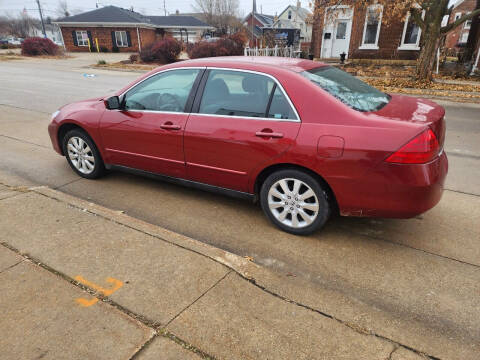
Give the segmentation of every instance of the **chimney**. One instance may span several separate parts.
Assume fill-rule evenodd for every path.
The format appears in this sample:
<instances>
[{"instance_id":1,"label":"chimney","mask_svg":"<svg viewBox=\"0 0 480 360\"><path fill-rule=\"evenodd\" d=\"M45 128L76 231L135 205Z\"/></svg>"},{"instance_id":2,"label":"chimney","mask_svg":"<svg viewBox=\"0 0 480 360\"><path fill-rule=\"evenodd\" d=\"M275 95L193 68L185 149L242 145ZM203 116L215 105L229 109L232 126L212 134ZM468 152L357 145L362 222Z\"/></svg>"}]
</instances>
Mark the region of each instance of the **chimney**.
<instances>
[{"instance_id":1,"label":"chimney","mask_svg":"<svg viewBox=\"0 0 480 360\"><path fill-rule=\"evenodd\" d=\"M175 12L176 15L178 16L180 14L178 8Z\"/></svg>"},{"instance_id":2,"label":"chimney","mask_svg":"<svg viewBox=\"0 0 480 360\"><path fill-rule=\"evenodd\" d=\"M297 0L297 9L301 8L301 0Z\"/></svg>"}]
</instances>

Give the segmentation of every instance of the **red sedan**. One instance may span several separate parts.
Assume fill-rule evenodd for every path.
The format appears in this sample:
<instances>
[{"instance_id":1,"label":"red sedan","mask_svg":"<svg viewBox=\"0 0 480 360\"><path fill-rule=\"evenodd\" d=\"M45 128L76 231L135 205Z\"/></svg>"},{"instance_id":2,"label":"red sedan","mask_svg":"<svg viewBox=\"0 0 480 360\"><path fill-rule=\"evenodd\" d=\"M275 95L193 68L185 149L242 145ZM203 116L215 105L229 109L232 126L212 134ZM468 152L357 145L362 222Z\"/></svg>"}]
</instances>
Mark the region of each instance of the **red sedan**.
<instances>
[{"instance_id":1,"label":"red sedan","mask_svg":"<svg viewBox=\"0 0 480 360\"><path fill-rule=\"evenodd\" d=\"M64 106L54 114L49 130L54 149L66 158L73 170L80 176L90 179L98 178L108 169L119 169L151 175L188 185L259 200L267 217L281 229L294 234L308 234L322 227L334 211L346 216L409 218L429 210L440 201L448 167L447 158L443 150L445 134L444 108L430 101L409 97L385 94L338 69L321 63L299 59L250 57L230 57L192 60L161 67L145 75L112 96L83 101Z\"/></svg>"}]
</instances>

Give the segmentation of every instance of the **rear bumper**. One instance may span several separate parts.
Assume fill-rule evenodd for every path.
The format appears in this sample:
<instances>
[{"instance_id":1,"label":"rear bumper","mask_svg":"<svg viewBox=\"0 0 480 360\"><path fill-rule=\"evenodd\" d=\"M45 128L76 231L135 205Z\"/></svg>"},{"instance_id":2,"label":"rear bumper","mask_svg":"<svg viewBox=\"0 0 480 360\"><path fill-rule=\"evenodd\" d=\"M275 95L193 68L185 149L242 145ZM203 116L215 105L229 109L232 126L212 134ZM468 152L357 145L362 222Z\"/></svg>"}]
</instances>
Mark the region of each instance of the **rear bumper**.
<instances>
[{"instance_id":1,"label":"rear bumper","mask_svg":"<svg viewBox=\"0 0 480 360\"><path fill-rule=\"evenodd\" d=\"M445 181L448 171L448 160L446 154L442 153L438 158L428 164L399 164L383 163L360 182L355 182L350 188L351 193L346 196L342 196L338 199L341 215L348 216L383 217L388 218L411 218L427 211L434 207L441 200ZM348 199L355 199L351 203Z\"/></svg>"}]
</instances>

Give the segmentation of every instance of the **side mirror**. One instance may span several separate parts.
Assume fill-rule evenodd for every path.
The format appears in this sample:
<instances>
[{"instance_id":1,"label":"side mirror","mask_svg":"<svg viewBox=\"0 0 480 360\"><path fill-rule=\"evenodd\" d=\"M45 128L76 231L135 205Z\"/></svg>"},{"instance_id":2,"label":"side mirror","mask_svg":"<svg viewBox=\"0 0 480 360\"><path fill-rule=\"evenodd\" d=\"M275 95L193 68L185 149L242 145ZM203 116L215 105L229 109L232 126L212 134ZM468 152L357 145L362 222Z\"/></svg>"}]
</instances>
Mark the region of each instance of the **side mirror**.
<instances>
[{"instance_id":1,"label":"side mirror","mask_svg":"<svg viewBox=\"0 0 480 360\"><path fill-rule=\"evenodd\" d=\"M105 102L107 109L112 110L120 109L121 105L120 100L118 96L113 96L105 100Z\"/></svg>"}]
</instances>

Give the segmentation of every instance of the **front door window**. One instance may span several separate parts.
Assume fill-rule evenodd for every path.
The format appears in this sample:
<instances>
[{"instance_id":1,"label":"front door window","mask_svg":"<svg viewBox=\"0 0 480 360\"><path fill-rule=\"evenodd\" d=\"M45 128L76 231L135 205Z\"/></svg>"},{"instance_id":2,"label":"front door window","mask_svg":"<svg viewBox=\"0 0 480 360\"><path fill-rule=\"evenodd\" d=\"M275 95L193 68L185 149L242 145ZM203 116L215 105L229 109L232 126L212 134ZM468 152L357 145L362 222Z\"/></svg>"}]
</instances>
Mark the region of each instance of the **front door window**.
<instances>
[{"instance_id":1,"label":"front door window","mask_svg":"<svg viewBox=\"0 0 480 360\"><path fill-rule=\"evenodd\" d=\"M124 100L124 107L126 110L171 112L184 112L186 104L195 81L200 71L199 69L180 69L165 72L154 76L142 82L127 93Z\"/></svg>"}]
</instances>

